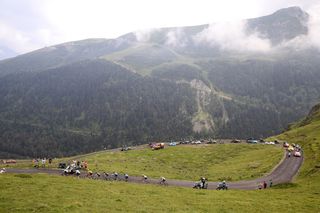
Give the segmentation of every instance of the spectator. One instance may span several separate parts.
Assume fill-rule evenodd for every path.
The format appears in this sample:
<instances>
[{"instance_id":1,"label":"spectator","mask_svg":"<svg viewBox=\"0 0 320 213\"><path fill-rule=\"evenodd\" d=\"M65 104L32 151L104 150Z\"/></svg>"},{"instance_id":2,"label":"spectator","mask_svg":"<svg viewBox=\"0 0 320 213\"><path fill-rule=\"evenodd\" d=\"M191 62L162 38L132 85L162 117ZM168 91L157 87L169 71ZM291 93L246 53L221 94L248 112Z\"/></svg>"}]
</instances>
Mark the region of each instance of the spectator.
<instances>
[{"instance_id":1,"label":"spectator","mask_svg":"<svg viewBox=\"0 0 320 213\"><path fill-rule=\"evenodd\" d=\"M42 161L42 167L45 168L46 162L46 158L43 158Z\"/></svg>"},{"instance_id":2,"label":"spectator","mask_svg":"<svg viewBox=\"0 0 320 213\"><path fill-rule=\"evenodd\" d=\"M263 183L263 188L266 189L267 188L267 184L265 180Z\"/></svg>"}]
</instances>

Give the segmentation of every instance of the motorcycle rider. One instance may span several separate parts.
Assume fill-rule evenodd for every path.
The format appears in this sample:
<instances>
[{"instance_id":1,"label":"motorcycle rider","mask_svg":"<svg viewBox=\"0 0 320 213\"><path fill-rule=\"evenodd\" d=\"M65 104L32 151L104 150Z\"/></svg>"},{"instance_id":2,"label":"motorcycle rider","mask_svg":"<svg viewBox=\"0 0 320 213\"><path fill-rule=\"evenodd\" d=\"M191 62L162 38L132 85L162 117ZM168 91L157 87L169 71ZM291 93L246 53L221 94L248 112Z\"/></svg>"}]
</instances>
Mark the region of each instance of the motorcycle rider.
<instances>
[{"instance_id":1,"label":"motorcycle rider","mask_svg":"<svg viewBox=\"0 0 320 213\"><path fill-rule=\"evenodd\" d=\"M161 177L160 180L160 184L165 184L166 182L166 178L165 177Z\"/></svg>"},{"instance_id":2,"label":"motorcycle rider","mask_svg":"<svg viewBox=\"0 0 320 213\"><path fill-rule=\"evenodd\" d=\"M200 182L201 180L201 188L205 188L206 177L205 179L205 177L201 177Z\"/></svg>"}]
</instances>

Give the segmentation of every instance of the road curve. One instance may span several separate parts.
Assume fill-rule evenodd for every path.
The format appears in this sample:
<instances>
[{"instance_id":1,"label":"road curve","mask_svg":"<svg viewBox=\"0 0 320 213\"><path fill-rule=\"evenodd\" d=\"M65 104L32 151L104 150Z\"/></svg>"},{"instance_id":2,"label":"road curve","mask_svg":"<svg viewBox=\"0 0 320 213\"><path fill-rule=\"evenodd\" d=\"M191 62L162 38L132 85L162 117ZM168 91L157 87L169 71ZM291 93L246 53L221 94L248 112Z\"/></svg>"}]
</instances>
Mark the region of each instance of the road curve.
<instances>
[{"instance_id":1,"label":"road curve","mask_svg":"<svg viewBox=\"0 0 320 213\"><path fill-rule=\"evenodd\" d=\"M285 152L284 157L280 163L268 174L262 177L252 180L248 180L233 182L228 182L229 189L238 189L249 190L258 189L258 185L266 181L268 184L271 179L274 185L283 183L287 183L291 182L294 177L297 173L303 161L303 157L287 157ZM54 169L26 169L8 168L6 173L22 173L31 174L42 173L58 175L62 173L62 170ZM195 182L191 181L177 180L167 180L167 185L172 186L188 187L192 188ZM144 181L141 177L129 176L128 182L156 184L159 184L159 179L148 179L148 181ZM208 189L216 189L218 182L208 182ZM123 175L119 175L118 179L124 180ZM102 174L99 179L105 179ZM84 177L84 175L81 176Z\"/></svg>"}]
</instances>

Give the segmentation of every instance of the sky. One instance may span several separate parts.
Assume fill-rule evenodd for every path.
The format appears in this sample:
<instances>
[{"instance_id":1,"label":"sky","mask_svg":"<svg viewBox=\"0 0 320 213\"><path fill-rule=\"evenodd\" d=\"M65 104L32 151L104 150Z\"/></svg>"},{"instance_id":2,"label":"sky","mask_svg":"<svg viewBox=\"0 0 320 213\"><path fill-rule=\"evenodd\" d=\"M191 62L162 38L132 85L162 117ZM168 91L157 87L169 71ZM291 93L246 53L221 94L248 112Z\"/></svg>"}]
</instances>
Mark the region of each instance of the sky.
<instances>
[{"instance_id":1,"label":"sky","mask_svg":"<svg viewBox=\"0 0 320 213\"><path fill-rule=\"evenodd\" d=\"M141 31L155 28L179 26L188 26L239 20L257 17L270 14L279 9L294 6L299 6L304 10L310 13L320 6L320 0L224 0L124 0L0 0L0 59L6 58L32 51L40 48L65 42L91 38L115 38L126 33L134 31Z\"/></svg>"}]
</instances>

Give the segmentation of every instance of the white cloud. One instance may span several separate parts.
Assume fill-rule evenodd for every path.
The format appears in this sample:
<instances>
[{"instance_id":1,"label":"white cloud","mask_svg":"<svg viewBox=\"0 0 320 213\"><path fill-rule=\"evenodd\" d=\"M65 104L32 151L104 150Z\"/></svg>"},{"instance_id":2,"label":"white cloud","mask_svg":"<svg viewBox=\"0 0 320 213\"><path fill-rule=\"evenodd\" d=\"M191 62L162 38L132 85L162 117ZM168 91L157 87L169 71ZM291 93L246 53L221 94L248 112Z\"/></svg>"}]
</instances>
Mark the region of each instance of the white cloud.
<instances>
[{"instance_id":1,"label":"white cloud","mask_svg":"<svg viewBox=\"0 0 320 213\"><path fill-rule=\"evenodd\" d=\"M31 32L23 31L12 27L7 25L7 24L0 21L0 44L9 48L15 52L20 53L25 53L42 47L51 45L58 42L61 42L61 37L54 32L53 33L51 29L41 28L35 30L35 31Z\"/></svg>"},{"instance_id":2,"label":"white cloud","mask_svg":"<svg viewBox=\"0 0 320 213\"><path fill-rule=\"evenodd\" d=\"M309 29L308 34L308 38L311 44L319 48L320 48L320 10L320 3L316 4L318 5L315 5L308 11L310 15L308 26Z\"/></svg>"},{"instance_id":3,"label":"white cloud","mask_svg":"<svg viewBox=\"0 0 320 213\"><path fill-rule=\"evenodd\" d=\"M143 30L139 30L134 32L135 35L138 42L148 42L150 39L152 35L152 33L153 33L159 30L160 29L145 29Z\"/></svg>"},{"instance_id":4,"label":"white cloud","mask_svg":"<svg viewBox=\"0 0 320 213\"><path fill-rule=\"evenodd\" d=\"M194 37L194 41L199 44L207 44L213 46L217 46L224 50L233 50L242 52L243 51L256 51L263 52L268 51L272 48L270 42L268 39L264 39L259 37L258 33L254 33L247 35L245 31L246 29L246 21L236 21L232 22L222 22L214 24L209 25L209 27L205 29Z\"/></svg>"},{"instance_id":5,"label":"white cloud","mask_svg":"<svg viewBox=\"0 0 320 213\"><path fill-rule=\"evenodd\" d=\"M186 40L186 35L182 29L181 28L177 28L176 30L169 31L166 36L167 37L166 44L170 46L177 47L182 47L186 45L187 39Z\"/></svg>"},{"instance_id":6,"label":"white cloud","mask_svg":"<svg viewBox=\"0 0 320 213\"><path fill-rule=\"evenodd\" d=\"M24 52L29 51L35 47L34 45L30 43L30 40L26 34L16 29L11 27L0 21L0 39L2 44L9 47L15 51L16 52Z\"/></svg>"}]
</instances>

